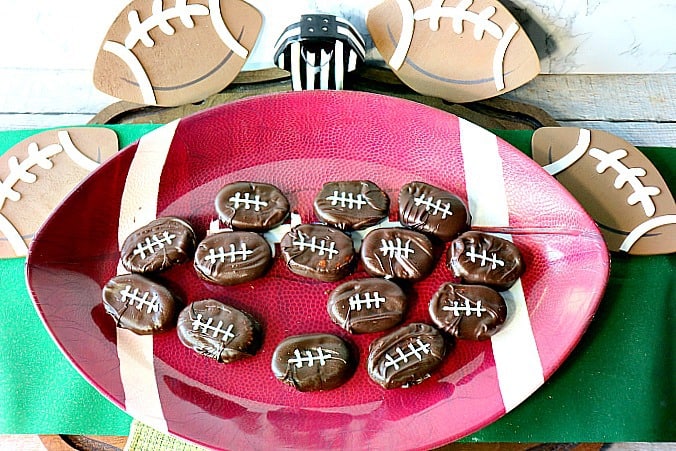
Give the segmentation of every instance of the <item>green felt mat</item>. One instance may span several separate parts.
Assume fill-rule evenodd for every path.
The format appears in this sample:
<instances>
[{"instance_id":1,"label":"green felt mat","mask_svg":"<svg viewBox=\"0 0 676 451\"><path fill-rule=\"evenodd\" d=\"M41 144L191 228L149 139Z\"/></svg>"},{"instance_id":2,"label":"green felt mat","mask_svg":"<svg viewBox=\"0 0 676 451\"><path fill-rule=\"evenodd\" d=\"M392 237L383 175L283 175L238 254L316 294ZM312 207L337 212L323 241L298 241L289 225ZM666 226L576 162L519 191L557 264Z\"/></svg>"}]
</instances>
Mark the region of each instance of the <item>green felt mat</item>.
<instances>
[{"instance_id":1,"label":"green felt mat","mask_svg":"<svg viewBox=\"0 0 676 451\"><path fill-rule=\"evenodd\" d=\"M673 312L676 305L676 256L631 257L613 254L610 282L597 314L576 349L550 380L525 402L500 420L464 440L470 441L579 442L676 441L676 422L674 416L674 352ZM131 418L104 398L77 373L51 340L34 309L24 283L24 259L0 260L0 433L129 435ZM641 148L657 166L673 192L676 178L676 148ZM117 133L123 147L158 125L119 125L112 127ZM525 152L529 152L531 131L495 131L499 135ZM37 131L0 132L0 153L32 134Z\"/></svg>"}]
</instances>

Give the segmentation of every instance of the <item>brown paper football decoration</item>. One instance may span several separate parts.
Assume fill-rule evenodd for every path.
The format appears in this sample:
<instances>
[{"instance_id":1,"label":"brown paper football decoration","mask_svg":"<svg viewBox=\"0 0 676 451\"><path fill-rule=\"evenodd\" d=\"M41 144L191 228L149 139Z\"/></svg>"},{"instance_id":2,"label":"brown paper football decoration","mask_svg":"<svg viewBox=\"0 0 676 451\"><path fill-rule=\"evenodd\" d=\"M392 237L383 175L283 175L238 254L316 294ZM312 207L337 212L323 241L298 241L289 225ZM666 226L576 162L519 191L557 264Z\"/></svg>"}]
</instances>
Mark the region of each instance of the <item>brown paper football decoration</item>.
<instances>
[{"instance_id":1,"label":"brown paper football decoration","mask_svg":"<svg viewBox=\"0 0 676 451\"><path fill-rule=\"evenodd\" d=\"M202 100L226 87L239 73L256 41L262 26L262 16L256 8L241 0L201 0L188 2L184 0L134 0L120 13L111 26L100 48L94 70L94 83L97 89L120 99L141 104L165 106L175 106Z\"/></svg>"},{"instance_id":2,"label":"brown paper football decoration","mask_svg":"<svg viewBox=\"0 0 676 451\"><path fill-rule=\"evenodd\" d=\"M74 187L103 161L118 151L119 147L116 133L112 130L104 128L80 127L41 132L16 144L0 157L0 258L24 257L34 234L51 212ZM86 215L86 209L81 214Z\"/></svg>"},{"instance_id":3,"label":"brown paper football decoration","mask_svg":"<svg viewBox=\"0 0 676 451\"><path fill-rule=\"evenodd\" d=\"M654 166L643 153L622 139L607 132L569 127L544 127L535 131L532 140L533 158L548 172L553 175L572 193L599 225L610 250L639 255L669 254L676 251L676 204L667 184Z\"/></svg>"},{"instance_id":4,"label":"brown paper football decoration","mask_svg":"<svg viewBox=\"0 0 676 451\"><path fill-rule=\"evenodd\" d=\"M441 98L456 103L476 101L496 96L514 89L528 82L539 74L540 66L537 54L530 40L520 25L503 5L493 0L457 0L453 1L433 0L385 0L368 12L367 26L376 47L384 59L401 80L418 93Z\"/></svg>"}]
</instances>

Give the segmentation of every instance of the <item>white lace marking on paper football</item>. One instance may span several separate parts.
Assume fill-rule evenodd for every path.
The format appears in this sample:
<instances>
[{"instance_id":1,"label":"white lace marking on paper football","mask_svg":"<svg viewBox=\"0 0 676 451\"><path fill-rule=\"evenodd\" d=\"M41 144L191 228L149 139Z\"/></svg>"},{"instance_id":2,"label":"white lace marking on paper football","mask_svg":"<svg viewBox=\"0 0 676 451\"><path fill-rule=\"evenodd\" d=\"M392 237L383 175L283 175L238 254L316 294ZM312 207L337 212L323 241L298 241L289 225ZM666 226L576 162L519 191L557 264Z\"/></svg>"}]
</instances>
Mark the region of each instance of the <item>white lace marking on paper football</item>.
<instances>
[{"instance_id":1,"label":"white lace marking on paper football","mask_svg":"<svg viewBox=\"0 0 676 451\"><path fill-rule=\"evenodd\" d=\"M368 204L366 200L365 196L360 193L355 196L352 192L347 193L345 192L334 191L333 194L327 197L326 200L330 201L332 206L337 206L339 203L342 208L355 209L360 210L364 206Z\"/></svg>"},{"instance_id":2,"label":"white lace marking on paper football","mask_svg":"<svg viewBox=\"0 0 676 451\"><path fill-rule=\"evenodd\" d=\"M476 307L472 307L470 300L464 296L460 295L458 296L462 298L463 302L461 305L457 300L453 301L451 305L444 305L442 308L443 311L447 311L452 312L455 317L459 317L463 314L468 317L474 315L479 318L482 316L482 313L487 312L487 308L482 307L482 300L477 300Z\"/></svg>"},{"instance_id":3,"label":"white lace marking on paper football","mask_svg":"<svg viewBox=\"0 0 676 451\"><path fill-rule=\"evenodd\" d=\"M120 293L121 297L121 302L133 306L140 311L145 307L147 307L146 313L155 313L159 312L160 304L158 293L153 293L153 297L149 299L150 295L150 292L145 292L141 293L139 288L132 289L131 285L127 285Z\"/></svg>"},{"instance_id":4,"label":"white lace marking on paper football","mask_svg":"<svg viewBox=\"0 0 676 451\"><path fill-rule=\"evenodd\" d=\"M478 259L481 267L483 267L490 263L491 269L495 269L499 266L504 267L506 262L497 258L497 254L493 251L489 257L486 249L482 249L482 251L480 254L476 252L476 247L472 244L469 251L464 254L469 258L472 263L476 263L477 259Z\"/></svg>"},{"instance_id":5,"label":"white lace marking on paper football","mask_svg":"<svg viewBox=\"0 0 676 451\"><path fill-rule=\"evenodd\" d=\"M424 205L426 210L432 215L435 216L441 213L441 219L445 219L449 216L452 216L453 214L450 203L442 203L441 199L434 200L433 195L426 198L424 194L422 194L414 199L414 205L419 206Z\"/></svg>"},{"instance_id":6,"label":"white lace marking on paper football","mask_svg":"<svg viewBox=\"0 0 676 451\"><path fill-rule=\"evenodd\" d=\"M510 23L505 31L496 23L491 20L497 11L494 6L489 6L478 12L468 11L469 7L473 5L473 0L461 0L455 7L449 6L443 6L444 0L432 0L429 6L415 11L409 0L397 0L403 22L399 41L388 64L396 70L401 68L410 49L416 21L428 20L430 31L439 31L441 17L452 19L453 31L460 36L464 31L464 22L468 22L474 25L474 31L473 36L475 40L482 40L486 33L498 41L493 57L492 66L494 82L497 91L501 91L505 88L504 79L504 58L508 47L514 37L519 30L519 25L515 22Z\"/></svg>"},{"instance_id":7,"label":"white lace marking on paper football","mask_svg":"<svg viewBox=\"0 0 676 451\"><path fill-rule=\"evenodd\" d=\"M152 6L152 14L142 21L137 10L131 10L127 17L130 27L130 31L124 40L124 44L109 40L104 43L103 50L112 53L123 61L132 73L139 86L144 103L153 105L157 103L152 84L143 66L132 50L140 41L145 47L152 48L155 44L149 33L153 29L157 28L168 36L173 36L176 30L169 22L170 19L179 19L186 28L191 29L195 27L193 16L209 16L211 20L214 30L224 44L244 60L248 55L248 50L239 43L230 32L222 17L220 5L220 0L209 0L209 7L199 4L187 4L187 0L177 0L175 6L164 9L163 0L154 0Z\"/></svg>"},{"instance_id":8,"label":"white lace marking on paper football","mask_svg":"<svg viewBox=\"0 0 676 451\"><path fill-rule=\"evenodd\" d=\"M613 169L617 174L614 184L615 189L621 189L625 184L629 184L634 192L627 198L627 203L633 206L640 202L647 217L652 217L655 213L656 209L651 196L655 196L659 195L661 191L658 187L650 186L645 186L638 177L646 176L647 172L644 168L630 168L623 164L620 160L626 157L629 153L624 149L618 149L609 153L601 149L595 148L591 148L588 155L600 161L596 168L597 173L602 174L609 168Z\"/></svg>"},{"instance_id":9,"label":"white lace marking on paper football","mask_svg":"<svg viewBox=\"0 0 676 451\"><path fill-rule=\"evenodd\" d=\"M149 255L155 254L160 250L165 248L165 245L171 245L176 237L176 235L164 230L160 237L154 234L150 237L146 237L143 241L139 242L133 252L133 255L139 255L141 259L145 259Z\"/></svg>"},{"instance_id":10,"label":"white lace marking on paper football","mask_svg":"<svg viewBox=\"0 0 676 451\"><path fill-rule=\"evenodd\" d=\"M232 263L236 262L237 258L239 257L241 261L246 261L249 255L253 254L254 251L248 249L246 243L242 242L239 250L237 250L235 244L231 243L227 252L225 250L222 246L217 249L209 249L209 255L205 256L204 259L205 260L212 264L218 261L223 264L227 259Z\"/></svg>"},{"instance_id":11,"label":"white lace marking on paper football","mask_svg":"<svg viewBox=\"0 0 676 451\"><path fill-rule=\"evenodd\" d=\"M230 197L229 200L233 205L236 210L242 207L246 210L250 210L252 208L257 212L261 211L261 208L268 207L268 202L260 200L260 194L256 194L252 199L251 197L251 193L247 192L243 193L237 191L234 196Z\"/></svg>"},{"instance_id":12,"label":"white lace marking on paper football","mask_svg":"<svg viewBox=\"0 0 676 451\"><path fill-rule=\"evenodd\" d=\"M581 128L579 132L578 141L573 149L568 152L565 156L558 160L543 167L544 170L553 176L565 170L585 155L585 154L589 148L591 141L591 130Z\"/></svg>"},{"instance_id":13,"label":"white lace marking on paper football","mask_svg":"<svg viewBox=\"0 0 676 451\"><path fill-rule=\"evenodd\" d=\"M635 243L645 234L658 227L671 224L676 224L676 215L673 214L669 215L665 215L652 218L642 223L632 230L620 245L619 250L628 252Z\"/></svg>"},{"instance_id":14,"label":"white lace marking on paper football","mask_svg":"<svg viewBox=\"0 0 676 451\"><path fill-rule=\"evenodd\" d=\"M334 248L337 243L327 240L321 239L317 245L317 236L309 237L302 233L299 233L298 240L292 242L293 245L298 247L302 251L307 249L314 253L316 253L321 256L322 255L328 254L328 259L330 260L340 252ZM308 243L307 238L311 238Z\"/></svg>"},{"instance_id":15,"label":"white lace marking on paper football","mask_svg":"<svg viewBox=\"0 0 676 451\"><path fill-rule=\"evenodd\" d=\"M374 309L378 309L386 302L386 298L380 296L379 291L374 291L373 293L369 292L363 293L363 297L358 293L354 295L349 298L349 302L350 310L355 311L361 311L363 307L369 310Z\"/></svg>"},{"instance_id":16,"label":"white lace marking on paper football","mask_svg":"<svg viewBox=\"0 0 676 451\"><path fill-rule=\"evenodd\" d=\"M200 331L205 334L210 334L212 338L216 338L221 334L221 341L228 341L236 336L232 332L234 325L230 323L224 330L223 327L224 323L221 319L216 326L212 326L213 318L209 317L206 322L202 322L203 315L199 313L192 323L192 331L202 330Z\"/></svg>"},{"instance_id":17,"label":"white lace marking on paper football","mask_svg":"<svg viewBox=\"0 0 676 451\"><path fill-rule=\"evenodd\" d=\"M14 185L20 181L31 184L37 182L37 176L29 171L36 166L48 170L52 168L54 164L50 159L61 152L65 152L74 163L89 171L95 169L100 163L90 159L85 155L73 144L68 131L63 130L56 133L60 142L48 145L40 149L37 143L33 142L29 143L27 149L28 157L20 162L16 156L13 156L8 159L8 164L10 171L6 179L0 182L0 210L4 206L5 200L19 201L21 197L20 193L14 190Z\"/></svg>"},{"instance_id":18,"label":"white lace marking on paper football","mask_svg":"<svg viewBox=\"0 0 676 451\"><path fill-rule=\"evenodd\" d=\"M305 350L304 352L305 356L298 348L294 349L294 356L288 360L288 365L294 365L298 368L302 368L306 363L308 367L313 367L315 363L319 363L320 366L324 366L328 360L332 359L334 357L330 354L325 352L321 347L316 347L316 355L314 355L311 349Z\"/></svg>"},{"instance_id":19,"label":"white lace marking on paper football","mask_svg":"<svg viewBox=\"0 0 676 451\"><path fill-rule=\"evenodd\" d=\"M407 347L408 351L406 352L399 347L396 347L393 353L395 356L389 354L385 354L385 360L384 369L386 370L391 367L398 371L401 363L408 363L410 357L416 357L418 361L423 361L423 354L430 354L431 344L424 342L420 339L416 339L416 343L409 343Z\"/></svg>"},{"instance_id":20,"label":"white lace marking on paper football","mask_svg":"<svg viewBox=\"0 0 676 451\"><path fill-rule=\"evenodd\" d=\"M411 240L407 240L406 243L402 243L401 237L396 237L395 240L391 240L381 239L381 246L378 250L382 253L383 257L394 258L401 258L408 259L410 255L415 253L415 250L411 248Z\"/></svg>"}]
</instances>

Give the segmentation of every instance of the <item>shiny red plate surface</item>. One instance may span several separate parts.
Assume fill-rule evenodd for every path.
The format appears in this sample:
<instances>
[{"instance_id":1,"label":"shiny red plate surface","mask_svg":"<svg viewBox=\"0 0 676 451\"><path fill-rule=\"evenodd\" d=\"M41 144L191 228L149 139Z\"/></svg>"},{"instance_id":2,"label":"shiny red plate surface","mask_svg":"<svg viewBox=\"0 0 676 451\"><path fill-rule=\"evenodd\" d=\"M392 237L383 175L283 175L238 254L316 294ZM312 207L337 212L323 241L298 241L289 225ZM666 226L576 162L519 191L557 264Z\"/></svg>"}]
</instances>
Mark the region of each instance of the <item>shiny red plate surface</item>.
<instances>
[{"instance_id":1,"label":"shiny red plate surface","mask_svg":"<svg viewBox=\"0 0 676 451\"><path fill-rule=\"evenodd\" d=\"M608 277L609 255L596 226L575 200L535 163L495 135L445 112L400 99L355 92L299 92L256 97L211 109L162 127L120 152L86 179L53 214L36 236L27 260L27 280L38 311L57 344L78 369L100 392L137 419L208 447L235 449L268 449L272 447L405 449L434 447L462 437L494 421L537 389L566 358L585 330L601 298ZM213 204L216 193L226 183L245 179L278 185L304 222L315 221L311 201L326 180L370 179L386 191L392 200L390 220L396 220L398 189L407 182L420 179L453 192L469 203L474 228L508 233L523 253L528 270L507 296L509 319L504 329L489 342L459 342L440 370L418 387L385 391L370 381L365 369L369 342L382 334L351 336L333 324L326 313L327 294L337 283L323 283L291 274L279 257L265 278L234 287L218 287L198 279L189 263L158 276L187 302L211 296L252 313L265 327L264 345L255 357L224 366L182 347L174 330L144 339L119 332L101 304L101 287L118 271L119 243L132 225L156 216L176 215L191 221L202 238L216 215ZM342 388L320 393L301 393L275 380L269 365L275 345L289 335L329 331L350 340L359 352L359 369ZM453 278L441 261L431 276L407 289L412 299L406 322L429 321L427 302L440 284ZM353 277L365 276L361 266Z\"/></svg>"}]
</instances>

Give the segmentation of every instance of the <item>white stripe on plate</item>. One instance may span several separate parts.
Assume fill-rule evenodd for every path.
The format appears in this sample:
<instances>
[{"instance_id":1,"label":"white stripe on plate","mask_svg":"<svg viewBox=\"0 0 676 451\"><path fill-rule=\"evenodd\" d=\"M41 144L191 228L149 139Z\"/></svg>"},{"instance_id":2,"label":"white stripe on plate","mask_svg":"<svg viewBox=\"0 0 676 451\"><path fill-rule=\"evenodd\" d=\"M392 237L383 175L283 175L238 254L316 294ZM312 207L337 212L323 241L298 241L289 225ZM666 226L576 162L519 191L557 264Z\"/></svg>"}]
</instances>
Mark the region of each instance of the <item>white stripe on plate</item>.
<instances>
[{"instance_id":1,"label":"white stripe on plate","mask_svg":"<svg viewBox=\"0 0 676 451\"><path fill-rule=\"evenodd\" d=\"M491 339L499 385L506 411L510 411L524 400L544 382L543 370L532 329L520 279L508 292L503 293L508 307L508 319L502 330ZM467 121L460 119L460 140L463 157L469 208L473 226L509 226L509 213L503 175L502 159L499 154L497 137L489 132ZM501 235L501 237L511 240L511 235Z\"/></svg>"},{"instance_id":2,"label":"white stripe on plate","mask_svg":"<svg viewBox=\"0 0 676 451\"><path fill-rule=\"evenodd\" d=\"M166 158L178 124L177 120L142 137L130 166L121 200L118 234L118 240L120 247L130 233L156 218L159 184ZM120 375L125 395L125 409L129 414L161 431L167 431L167 424L162 410L154 368L153 353L153 335L141 336L117 327L117 348L120 365ZM118 264L118 274L126 273L123 267Z\"/></svg>"}]
</instances>

